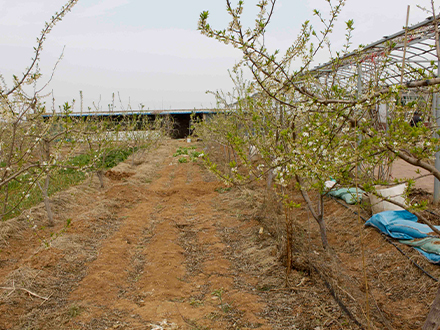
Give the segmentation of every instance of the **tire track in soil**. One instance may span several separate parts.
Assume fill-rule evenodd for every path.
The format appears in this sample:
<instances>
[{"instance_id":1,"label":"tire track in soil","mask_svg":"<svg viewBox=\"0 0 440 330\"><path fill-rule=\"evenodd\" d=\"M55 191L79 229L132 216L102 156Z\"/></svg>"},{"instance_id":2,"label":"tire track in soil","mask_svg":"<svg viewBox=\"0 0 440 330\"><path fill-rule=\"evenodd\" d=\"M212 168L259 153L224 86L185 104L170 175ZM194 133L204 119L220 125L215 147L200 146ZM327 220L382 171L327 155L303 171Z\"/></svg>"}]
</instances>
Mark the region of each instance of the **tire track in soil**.
<instances>
[{"instance_id":1,"label":"tire track in soil","mask_svg":"<svg viewBox=\"0 0 440 330\"><path fill-rule=\"evenodd\" d=\"M243 223L216 209L214 201L218 196L216 189L222 185L210 179L201 167L194 163L180 164L170 156L164 162L158 179L152 181L140 202L131 209L122 211L118 216L124 219L117 231L103 242L96 259L90 264L86 275L69 297L69 304L81 306L83 312L71 320L70 327L77 329L103 329L110 327L121 329L151 329L156 325L161 325L161 329L271 329L263 318L258 316L266 306L257 295L234 287L235 270L226 256L231 247L222 242L221 236L227 226L238 229Z\"/></svg>"}]
</instances>

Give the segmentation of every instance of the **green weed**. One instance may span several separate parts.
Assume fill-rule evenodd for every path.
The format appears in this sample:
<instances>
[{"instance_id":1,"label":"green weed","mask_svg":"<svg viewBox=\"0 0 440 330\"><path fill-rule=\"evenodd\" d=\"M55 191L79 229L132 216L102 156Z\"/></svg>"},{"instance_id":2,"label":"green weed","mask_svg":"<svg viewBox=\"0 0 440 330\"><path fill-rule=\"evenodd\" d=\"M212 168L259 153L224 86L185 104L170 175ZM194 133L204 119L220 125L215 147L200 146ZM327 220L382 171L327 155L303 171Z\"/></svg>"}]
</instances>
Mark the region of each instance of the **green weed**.
<instances>
[{"instance_id":1,"label":"green weed","mask_svg":"<svg viewBox=\"0 0 440 330\"><path fill-rule=\"evenodd\" d=\"M200 325L198 324L196 320L186 320L187 323L191 326L191 330L210 330L210 328L206 326Z\"/></svg>"},{"instance_id":2,"label":"green weed","mask_svg":"<svg viewBox=\"0 0 440 330\"><path fill-rule=\"evenodd\" d=\"M189 150L192 150L197 148L193 146L191 147L179 147L173 155L173 157L176 157L182 155L189 155Z\"/></svg>"},{"instance_id":3,"label":"green weed","mask_svg":"<svg viewBox=\"0 0 440 330\"><path fill-rule=\"evenodd\" d=\"M189 160L193 162L196 162L198 158L204 155L202 152L195 151L196 147L192 146L194 147L179 147L173 155L173 157L185 156L179 158L179 162L182 163L187 163L188 159L184 157L189 156ZM185 161L182 160L185 159Z\"/></svg>"},{"instance_id":4,"label":"green weed","mask_svg":"<svg viewBox=\"0 0 440 330\"><path fill-rule=\"evenodd\" d=\"M197 299L191 298L190 301L190 305L194 307L198 307L203 305L204 304L203 301L201 301Z\"/></svg>"},{"instance_id":5,"label":"green weed","mask_svg":"<svg viewBox=\"0 0 440 330\"><path fill-rule=\"evenodd\" d=\"M84 310L84 308L80 306L73 304L75 305L71 305L68 310L68 315L72 318L79 316Z\"/></svg>"},{"instance_id":6,"label":"green weed","mask_svg":"<svg viewBox=\"0 0 440 330\"><path fill-rule=\"evenodd\" d=\"M215 191L221 194L225 193L231 190L232 188L233 187L229 187L223 188L225 187L218 187L220 188L216 188Z\"/></svg>"},{"instance_id":7,"label":"green weed","mask_svg":"<svg viewBox=\"0 0 440 330\"><path fill-rule=\"evenodd\" d=\"M18 216L24 210L28 209L38 204L43 201L43 196L41 191L36 184L26 186L23 182L27 182L31 177L29 173L16 178L8 184L8 205L14 206L20 204L16 209L12 210L4 216L3 221ZM67 166L54 171L50 174L50 183L48 193L49 196L66 189L81 182L86 178L86 174L82 171L78 169L69 167L69 166L81 168L90 164L92 160L90 154L81 154L71 158L66 162ZM106 169L110 168L127 159L137 148L131 149L117 149L109 151L105 158L105 162L98 163L97 166ZM0 195L0 205L4 197Z\"/></svg>"},{"instance_id":8,"label":"green weed","mask_svg":"<svg viewBox=\"0 0 440 330\"><path fill-rule=\"evenodd\" d=\"M220 305L223 305L223 299L222 301L224 290L223 286L222 288L216 290L211 293L214 296L218 297L220 301Z\"/></svg>"}]
</instances>

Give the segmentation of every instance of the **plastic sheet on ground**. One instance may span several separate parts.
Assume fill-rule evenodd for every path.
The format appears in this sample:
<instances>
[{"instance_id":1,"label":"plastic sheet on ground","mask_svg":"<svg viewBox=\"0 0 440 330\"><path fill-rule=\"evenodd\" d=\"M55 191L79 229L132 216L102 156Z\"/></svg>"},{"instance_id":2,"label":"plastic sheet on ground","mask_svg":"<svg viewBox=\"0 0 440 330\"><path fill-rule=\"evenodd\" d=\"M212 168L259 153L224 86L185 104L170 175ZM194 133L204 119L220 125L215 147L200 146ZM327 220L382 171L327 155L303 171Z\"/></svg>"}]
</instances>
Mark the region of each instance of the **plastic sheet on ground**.
<instances>
[{"instance_id":1,"label":"plastic sheet on ground","mask_svg":"<svg viewBox=\"0 0 440 330\"><path fill-rule=\"evenodd\" d=\"M341 189L330 191L329 194L331 196L342 199L348 204L355 204L357 200L361 200L362 196L365 192L363 190L354 188L341 188ZM358 198L355 197L357 196Z\"/></svg>"},{"instance_id":2,"label":"plastic sheet on ground","mask_svg":"<svg viewBox=\"0 0 440 330\"><path fill-rule=\"evenodd\" d=\"M430 258L433 258L437 261L434 263L440 263L440 238L434 237L427 237L422 239L408 240L402 240L398 242L400 242L411 246L418 250L419 252L429 259L429 255L434 255Z\"/></svg>"},{"instance_id":3,"label":"plastic sheet on ground","mask_svg":"<svg viewBox=\"0 0 440 330\"><path fill-rule=\"evenodd\" d=\"M375 214L366 222L365 226L372 226L378 229L383 233L393 238L398 239L402 243L413 247L424 256L432 263L440 264L440 238L438 238L429 226L417 222L418 218L413 214L405 210L399 211L386 211ZM435 227L440 230L440 226Z\"/></svg>"}]
</instances>

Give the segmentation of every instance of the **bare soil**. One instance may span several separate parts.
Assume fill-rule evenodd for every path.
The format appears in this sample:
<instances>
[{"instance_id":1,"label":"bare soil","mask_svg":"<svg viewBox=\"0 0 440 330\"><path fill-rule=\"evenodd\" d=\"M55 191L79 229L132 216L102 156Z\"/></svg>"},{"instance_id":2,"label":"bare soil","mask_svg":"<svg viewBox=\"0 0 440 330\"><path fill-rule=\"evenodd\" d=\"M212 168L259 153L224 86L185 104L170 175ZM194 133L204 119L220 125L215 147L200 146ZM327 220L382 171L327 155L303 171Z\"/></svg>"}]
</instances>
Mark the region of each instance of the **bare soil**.
<instances>
[{"instance_id":1,"label":"bare soil","mask_svg":"<svg viewBox=\"0 0 440 330\"><path fill-rule=\"evenodd\" d=\"M294 216L294 255L291 272L286 282L286 266L283 216L278 201L258 185L244 189L226 187L196 162L180 163L172 155L179 146L190 146L185 141L171 140L143 158L138 166L131 167L129 159L108 172L105 179L106 187L100 190L96 178L54 196L52 200L57 226L48 229L42 204L26 212L22 216L0 225L0 329L292 329L367 329L368 318L372 329L420 329L433 301L438 284L411 263L416 262L435 278L440 278L439 267L430 264L411 248L395 243L402 252L372 228L366 228L352 211L330 199L326 200L328 232L331 250L326 252L321 247L318 227L304 206L296 210Z\"/></svg>"}]
</instances>

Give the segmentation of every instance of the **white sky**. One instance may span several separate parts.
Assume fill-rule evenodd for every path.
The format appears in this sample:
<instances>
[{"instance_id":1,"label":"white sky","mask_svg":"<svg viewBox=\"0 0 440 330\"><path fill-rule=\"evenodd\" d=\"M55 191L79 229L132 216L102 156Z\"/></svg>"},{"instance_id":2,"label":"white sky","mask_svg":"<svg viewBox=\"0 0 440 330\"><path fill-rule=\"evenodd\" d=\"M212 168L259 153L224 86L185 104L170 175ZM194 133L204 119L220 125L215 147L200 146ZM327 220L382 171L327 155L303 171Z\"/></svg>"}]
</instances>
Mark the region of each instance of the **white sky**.
<instances>
[{"instance_id":1,"label":"white sky","mask_svg":"<svg viewBox=\"0 0 440 330\"><path fill-rule=\"evenodd\" d=\"M197 30L198 16L204 10L210 10L210 24L215 28L225 28L228 21L225 0L169 0L165 1L141 0L80 0L70 13L54 29L47 39L42 56L41 66L43 77L47 79L62 50L66 46L63 58L47 91L53 90L56 104L77 99L75 110L79 111L79 91L83 90L85 109L101 99L101 105L105 110L113 92L120 93L123 104L126 108L130 97L132 107L136 109L141 102L149 109L175 109L211 107L216 104L213 96L206 94L206 90L231 89L232 85L227 71L241 58L241 52L202 35ZM0 72L9 83L13 74L19 75L30 63L37 37L45 23L63 4L64 0L0 0ZM410 25L422 21L429 15L417 8L416 3L429 8L430 0L348 0L332 37L335 51L343 42L345 21L351 18L355 23L353 46L370 43L401 30L405 24L407 5L411 5ZM266 44L272 49L286 49L294 40L302 23L306 18L316 22L312 15L313 8L325 8L325 0L278 0L275 13L266 38ZM247 0L245 4L245 23L252 24L256 11L256 0ZM322 56L316 61L325 62L326 58Z\"/></svg>"}]
</instances>

